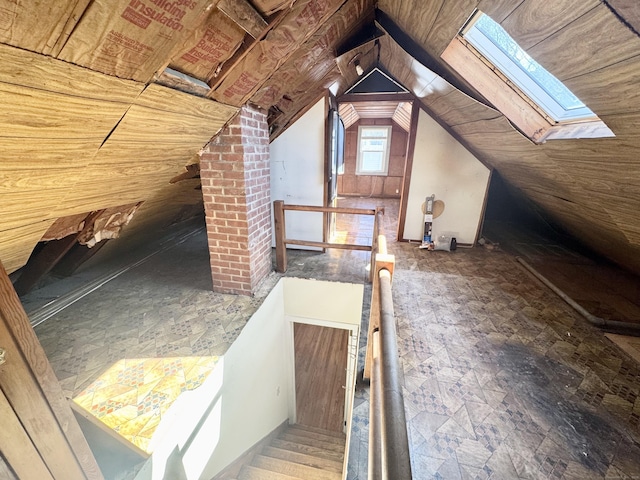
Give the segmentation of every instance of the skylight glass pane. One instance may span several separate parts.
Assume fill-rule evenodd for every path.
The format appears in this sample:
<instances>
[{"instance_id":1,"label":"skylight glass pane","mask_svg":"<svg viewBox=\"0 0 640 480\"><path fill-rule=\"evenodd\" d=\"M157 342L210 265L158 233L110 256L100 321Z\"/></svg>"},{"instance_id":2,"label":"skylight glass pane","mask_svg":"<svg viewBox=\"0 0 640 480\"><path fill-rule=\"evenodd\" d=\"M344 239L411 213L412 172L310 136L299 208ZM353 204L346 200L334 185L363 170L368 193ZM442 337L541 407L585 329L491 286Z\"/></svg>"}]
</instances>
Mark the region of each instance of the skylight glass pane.
<instances>
[{"instance_id":1,"label":"skylight glass pane","mask_svg":"<svg viewBox=\"0 0 640 480\"><path fill-rule=\"evenodd\" d=\"M580 119L597 118L594 113L558 80L527 54L508 34L503 28L489 17L479 12L477 18L463 35L480 53L504 74L553 119L558 122Z\"/></svg>"},{"instance_id":2,"label":"skylight glass pane","mask_svg":"<svg viewBox=\"0 0 640 480\"><path fill-rule=\"evenodd\" d=\"M556 101L566 110L576 109L585 107L585 105L561 82L546 70L526 53L510 36L501 26L486 15L482 14L473 26L480 31L496 46L511 59L511 61L515 64L551 96Z\"/></svg>"}]
</instances>

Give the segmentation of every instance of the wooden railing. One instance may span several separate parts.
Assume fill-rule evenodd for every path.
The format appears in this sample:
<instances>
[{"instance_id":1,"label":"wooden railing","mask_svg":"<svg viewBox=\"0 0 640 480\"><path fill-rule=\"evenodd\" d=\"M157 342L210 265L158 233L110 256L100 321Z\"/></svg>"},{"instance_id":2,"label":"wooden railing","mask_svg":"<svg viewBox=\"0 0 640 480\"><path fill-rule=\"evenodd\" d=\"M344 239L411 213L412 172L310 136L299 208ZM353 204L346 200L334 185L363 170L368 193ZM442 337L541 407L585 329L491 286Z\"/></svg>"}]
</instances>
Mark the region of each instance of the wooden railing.
<instances>
[{"instance_id":1,"label":"wooden railing","mask_svg":"<svg viewBox=\"0 0 640 480\"><path fill-rule=\"evenodd\" d=\"M285 205L283 201L274 201L274 213L276 236L276 270L285 273L287 266L286 245L298 245L325 248L333 248L371 251L371 263L370 278L372 282L372 292L367 349L364 374L365 379L370 379L370 410L368 479L373 480L412 480L408 440L402 392L391 284L395 263L395 257L387 252L386 237L380 233L384 211L382 208L366 209ZM288 239L286 235L284 215L286 210L364 215L375 215L373 229L372 246Z\"/></svg>"},{"instance_id":2,"label":"wooden railing","mask_svg":"<svg viewBox=\"0 0 640 480\"><path fill-rule=\"evenodd\" d=\"M395 264L394 256L388 254L384 235L379 235L377 252L372 263L373 280L368 339L364 377L370 379L370 410L368 479L373 480L408 480L412 479L402 388L400 381L400 370L391 283Z\"/></svg>"},{"instance_id":3,"label":"wooden railing","mask_svg":"<svg viewBox=\"0 0 640 480\"><path fill-rule=\"evenodd\" d=\"M309 206L303 205L285 205L283 200L277 200L273 202L274 213L276 248L276 271L283 273L287 271L287 258L286 245L293 245L323 248L329 248L367 251L371 251L371 261L370 282L373 278L373 263L376 250L379 230L379 222L385 209L378 207L375 209L366 209L335 207ZM285 211L294 211L350 214L357 215L371 215L375 216L374 220L372 240L372 245L349 244L326 242L290 239L286 237L285 216Z\"/></svg>"}]
</instances>

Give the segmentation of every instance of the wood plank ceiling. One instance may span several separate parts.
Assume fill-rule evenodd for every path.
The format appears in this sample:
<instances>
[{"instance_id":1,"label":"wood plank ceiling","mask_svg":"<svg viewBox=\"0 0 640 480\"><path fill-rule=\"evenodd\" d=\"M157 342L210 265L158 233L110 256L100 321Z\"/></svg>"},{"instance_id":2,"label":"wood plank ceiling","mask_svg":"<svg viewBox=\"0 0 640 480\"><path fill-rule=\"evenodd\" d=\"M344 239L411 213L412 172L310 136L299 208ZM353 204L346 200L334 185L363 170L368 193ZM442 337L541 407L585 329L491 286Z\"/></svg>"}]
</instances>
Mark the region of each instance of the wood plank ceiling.
<instances>
[{"instance_id":1,"label":"wood plank ceiling","mask_svg":"<svg viewBox=\"0 0 640 480\"><path fill-rule=\"evenodd\" d=\"M339 95L359 80L351 61L356 54L365 71L378 65L414 94L422 106L483 161L492 166L511 184L590 246L630 269L640 273L640 137L640 37L640 16L634 3L624 0L517 0L378 0L355 0L195 0L173 3L150 0L71 0L29 3L0 0L0 97L4 106L0 119L0 259L11 272L23 265L37 242L58 218L143 201L128 230L131 236L174 219L184 206L201 203L198 178L169 183L197 160L197 152L215 135L246 101L267 110L274 138L330 88ZM440 59L440 55L476 7L498 21L539 62L567 84L617 135L613 139L555 140L538 146L530 142ZM375 43L364 37L358 46L351 38L376 19L386 33Z\"/></svg>"}]
</instances>

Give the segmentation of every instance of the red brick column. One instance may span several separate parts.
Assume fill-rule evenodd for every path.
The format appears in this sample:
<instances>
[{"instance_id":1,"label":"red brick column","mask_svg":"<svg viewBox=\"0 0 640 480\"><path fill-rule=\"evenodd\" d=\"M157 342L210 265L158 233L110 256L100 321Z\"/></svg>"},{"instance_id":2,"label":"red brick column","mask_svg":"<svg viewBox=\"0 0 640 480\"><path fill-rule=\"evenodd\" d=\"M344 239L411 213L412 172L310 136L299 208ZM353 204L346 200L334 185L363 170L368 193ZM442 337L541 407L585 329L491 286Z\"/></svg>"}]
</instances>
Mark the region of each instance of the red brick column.
<instances>
[{"instance_id":1,"label":"red brick column","mask_svg":"<svg viewBox=\"0 0 640 480\"><path fill-rule=\"evenodd\" d=\"M271 270L270 168L269 161L269 139L266 115L259 110L244 106L234 120L200 153L200 171L206 219L214 292L252 295L259 283Z\"/></svg>"}]
</instances>

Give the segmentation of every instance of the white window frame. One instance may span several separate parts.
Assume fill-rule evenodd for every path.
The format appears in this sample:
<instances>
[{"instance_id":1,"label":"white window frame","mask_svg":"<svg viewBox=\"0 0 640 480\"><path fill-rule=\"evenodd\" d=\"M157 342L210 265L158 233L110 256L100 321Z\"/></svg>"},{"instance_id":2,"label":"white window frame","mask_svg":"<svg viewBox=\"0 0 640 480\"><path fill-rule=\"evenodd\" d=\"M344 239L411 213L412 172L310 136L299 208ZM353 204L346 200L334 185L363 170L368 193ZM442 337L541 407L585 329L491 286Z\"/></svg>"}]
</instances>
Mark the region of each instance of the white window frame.
<instances>
[{"instance_id":1,"label":"white window frame","mask_svg":"<svg viewBox=\"0 0 640 480\"><path fill-rule=\"evenodd\" d=\"M357 158L356 175L383 176L388 175L389 160L390 154L390 148L392 131L392 127L387 125L378 126L372 125L358 126ZM362 155L367 151L362 149L362 132L367 130L385 130L387 134L383 137L364 137L367 139L383 139L385 143L383 151L383 164L381 170L367 170L363 169L363 159Z\"/></svg>"},{"instance_id":2,"label":"white window frame","mask_svg":"<svg viewBox=\"0 0 640 480\"><path fill-rule=\"evenodd\" d=\"M510 56L506 54L477 28L473 28L476 21L484 14L477 9L443 52L440 57L460 74L463 78L496 108L503 113L522 134L537 144L556 139L601 138L615 137L615 135L602 120L576 97L579 106L565 108L557 101L547 94L546 87L542 87L518 66ZM524 50L518 47L528 60L535 62ZM586 115L581 117L575 114Z\"/></svg>"},{"instance_id":3,"label":"white window frame","mask_svg":"<svg viewBox=\"0 0 640 480\"><path fill-rule=\"evenodd\" d=\"M597 119L596 115L586 106L569 110L565 109L558 101L541 87L517 65L479 29L475 28L475 20L467 26L462 35L467 40L486 58L498 68L521 89L524 93L557 122L576 120ZM485 14L478 12L474 18L474 20Z\"/></svg>"}]
</instances>

